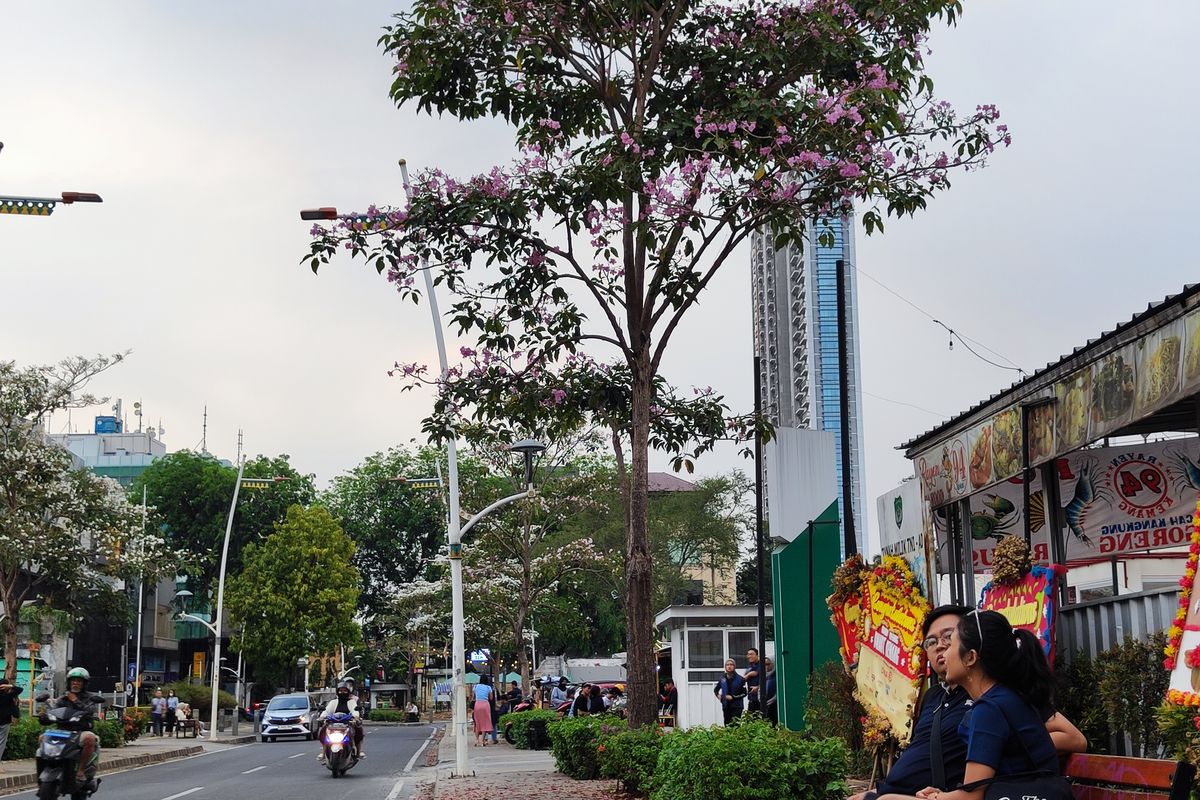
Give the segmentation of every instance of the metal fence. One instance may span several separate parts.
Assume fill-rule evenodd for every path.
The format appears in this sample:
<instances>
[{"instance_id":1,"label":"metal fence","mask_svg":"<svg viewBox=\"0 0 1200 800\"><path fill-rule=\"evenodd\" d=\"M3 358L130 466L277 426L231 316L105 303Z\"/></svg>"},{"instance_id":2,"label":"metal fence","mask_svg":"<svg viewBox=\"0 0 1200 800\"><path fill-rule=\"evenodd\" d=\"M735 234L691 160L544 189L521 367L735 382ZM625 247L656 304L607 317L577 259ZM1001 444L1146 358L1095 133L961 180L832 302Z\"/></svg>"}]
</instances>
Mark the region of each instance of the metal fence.
<instances>
[{"instance_id":1,"label":"metal fence","mask_svg":"<svg viewBox=\"0 0 1200 800\"><path fill-rule=\"evenodd\" d=\"M1090 659L1122 643L1127 636L1142 641L1154 633L1169 628L1178 608L1179 588L1167 588L1079 603L1061 608L1058 626L1058 649L1064 659L1069 660L1077 652L1083 651Z\"/></svg>"}]
</instances>

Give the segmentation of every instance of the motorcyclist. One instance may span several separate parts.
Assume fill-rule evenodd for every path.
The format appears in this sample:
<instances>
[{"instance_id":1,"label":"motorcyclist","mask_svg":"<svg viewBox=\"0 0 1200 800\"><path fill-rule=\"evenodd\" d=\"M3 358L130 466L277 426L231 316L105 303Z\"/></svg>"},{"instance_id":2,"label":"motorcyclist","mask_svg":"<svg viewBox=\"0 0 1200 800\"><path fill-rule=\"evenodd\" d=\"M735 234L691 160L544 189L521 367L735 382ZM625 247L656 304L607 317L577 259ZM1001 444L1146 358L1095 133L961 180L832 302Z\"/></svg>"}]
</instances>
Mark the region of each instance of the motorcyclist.
<instances>
[{"instance_id":1,"label":"motorcyclist","mask_svg":"<svg viewBox=\"0 0 1200 800\"><path fill-rule=\"evenodd\" d=\"M59 708L70 707L73 711L90 712L95 713L103 701L100 695L86 690L91 675L83 667L75 667L67 673L67 692L54 701L54 707ZM91 729L80 731L81 753L76 781L93 786L100 759L100 746L98 737ZM49 721L43 716L43 722Z\"/></svg>"},{"instance_id":2,"label":"motorcyclist","mask_svg":"<svg viewBox=\"0 0 1200 800\"><path fill-rule=\"evenodd\" d=\"M363 728L357 699L354 695L356 686L352 679L346 679L339 684L336 689L336 697L328 703L320 717L321 723L318 733L318 739L321 743L322 748L318 760L324 763L324 742L323 735L326 725L326 720L329 715L336 713L352 715L351 725L355 750L359 759L366 758L363 749Z\"/></svg>"}]
</instances>

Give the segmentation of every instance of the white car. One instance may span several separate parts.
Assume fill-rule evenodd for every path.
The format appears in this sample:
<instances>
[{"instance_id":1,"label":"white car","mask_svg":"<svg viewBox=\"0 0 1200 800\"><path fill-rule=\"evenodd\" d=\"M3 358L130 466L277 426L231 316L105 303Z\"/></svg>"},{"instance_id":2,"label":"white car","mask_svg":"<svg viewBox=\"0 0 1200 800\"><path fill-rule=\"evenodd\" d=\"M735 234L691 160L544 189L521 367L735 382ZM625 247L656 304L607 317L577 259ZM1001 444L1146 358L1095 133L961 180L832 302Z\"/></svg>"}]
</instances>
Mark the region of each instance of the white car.
<instances>
[{"instance_id":1,"label":"white car","mask_svg":"<svg viewBox=\"0 0 1200 800\"><path fill-rule=\"evenodd\" d=\"M318 717L320 712L316 705L316 701L307 694L295 693L276 696L271 699L263 713L260 731L260 741L265 742L272 742L279 737L302 737L307 740L314 740L319 726Z\"/></svg>"}]
</instances>

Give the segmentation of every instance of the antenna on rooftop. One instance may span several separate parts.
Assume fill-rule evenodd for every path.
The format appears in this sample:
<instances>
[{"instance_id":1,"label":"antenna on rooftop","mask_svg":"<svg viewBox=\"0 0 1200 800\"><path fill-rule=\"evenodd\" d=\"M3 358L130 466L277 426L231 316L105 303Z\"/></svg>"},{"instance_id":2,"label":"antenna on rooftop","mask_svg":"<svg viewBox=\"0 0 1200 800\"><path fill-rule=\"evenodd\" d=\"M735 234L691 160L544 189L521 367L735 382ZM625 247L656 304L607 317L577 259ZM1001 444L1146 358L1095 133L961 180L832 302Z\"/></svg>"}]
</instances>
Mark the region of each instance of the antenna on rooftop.
<instances>
[{"instance_id":1,"label":"antenna on rooftop","mask_svg":"<svg viewBox=\"0 0 1200 800\"><path fill-rule=\"evenodd\" d=\"M205 404L203 414L202 439L200 445L201 452L204 454L208 453L206 444L207 438L207 407Z\"/></svg>"}]
</instances>

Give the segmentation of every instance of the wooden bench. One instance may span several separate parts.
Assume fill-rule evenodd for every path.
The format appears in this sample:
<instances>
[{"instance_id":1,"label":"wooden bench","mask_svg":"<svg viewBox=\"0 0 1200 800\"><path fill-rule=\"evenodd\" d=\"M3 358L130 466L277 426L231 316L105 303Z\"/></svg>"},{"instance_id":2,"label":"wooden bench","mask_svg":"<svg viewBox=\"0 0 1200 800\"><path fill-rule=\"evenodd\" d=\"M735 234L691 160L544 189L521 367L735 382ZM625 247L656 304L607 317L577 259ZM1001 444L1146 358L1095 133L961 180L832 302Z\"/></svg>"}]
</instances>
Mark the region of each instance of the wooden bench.
<instances>
[{"instance_id":1,"label":"wooden bench","mask_svg":"<svg viewBox=\"0 0 1200 800\"><path fill-rule=\"evenodd\" d=\"M190 738L198 738L199 721L194 719L183 719L176 722L175 735L176 738L189 738L190 731Z\"/></svg>"},{"instance_id":2,"label":"wooden bench","mask_svg":"<svg viewBox=\"0 0 1200 800\"><path fill-rule=\"evenodd\" d=\"M1195 775L1195 767L1187 763L1156 759L1086 754L1074 754L1065 760L1062 772L1071 782L1075 800L1188 800Z\"/></svg>"}]
</instances>

